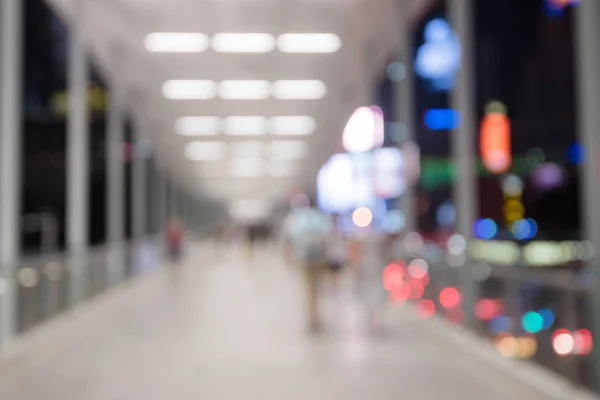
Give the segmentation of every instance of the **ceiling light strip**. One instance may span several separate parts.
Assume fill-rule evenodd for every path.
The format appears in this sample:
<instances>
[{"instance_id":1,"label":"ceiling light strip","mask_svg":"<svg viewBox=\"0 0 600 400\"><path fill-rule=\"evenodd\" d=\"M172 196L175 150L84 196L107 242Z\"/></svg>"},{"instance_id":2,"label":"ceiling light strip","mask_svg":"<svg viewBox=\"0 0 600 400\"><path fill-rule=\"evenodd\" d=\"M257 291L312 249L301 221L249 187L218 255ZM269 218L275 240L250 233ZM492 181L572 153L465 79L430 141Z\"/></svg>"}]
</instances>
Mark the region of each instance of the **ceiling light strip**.
<instances>
[{"instance_id":1,"label":"ceiling light strip","mask_svg":"<svg viewBox=\"0 0 600 400\"><path fill-rule=\"evenodd\" d=\"M216 116L186 116L178 118L175 124L175 129L176 133L182 136L213 136L223 133L233 136L255 136L264 135L268 133L275 136L305 136L313 134L316 130L316 121L311 116L276 116L269 119L263 116L236 116L228 117L223 119Z\"/></svg>"},{"instance_id":2,"label":"ceiling light strip","mask_svg":"<svg viewBox=\"0 0 600 400\"><path fill-rule=\"evenodd\" d=\"M200 33L155 32L146 36L144 43L146 48L149 52L162 53L200 53L206 51L209 47L209 39L207 35Z\"/></svg>"},{"instance_id":3,"label":"ceiling light strip","mask_svg":"<svg viewBox=\"0 0 600 400\"><path fill-rule=\"evenodd\" d=\"M162 92L165 97L172 100L206 100L215 98L217 93L217 86L216 82L208 80L169 80L163 84Z\"/></svg>"},{"instance_id":4,"label":"ceiling light strip","mask_svg":"<svg viewBox=\"0 0 600 400\"><path fill-rule=\"evenodd\" d=\"M267 53L273 51L276 47L276 40L272 35L264 33L221 33L213 36L212 41L212 47L214 51L224 53Z\"/></svg>"},{"instance_id":5,"label":"ceiling light strip","mask_svg":"<svg viewBox=\"0 0 600 400\"><path fill-rule=\"evenodd\" d=\"M279 51L286 53L332 53L336 52L340 49L342 44L341 39L337 35L330 33L309 33L299 34L287 33L278 37L277 44Z\"/></svg>"},{"instance_id":6,"label":"ceiling light strip","mask_svg":"<svg viewBox=\"0 0 600 400\"><path fill-rule=\"evenodd\" d=\"M166 98L174 100L206 100L215 98L217 94L224 100L263 100L272 97L282 100L317 100L323 98L327 92L326 84L319 80L281 80L273 83L263 80L225 80L219 84L209 80L169 80L163 84L162 91Z\"/></svg>"}]
</instances>

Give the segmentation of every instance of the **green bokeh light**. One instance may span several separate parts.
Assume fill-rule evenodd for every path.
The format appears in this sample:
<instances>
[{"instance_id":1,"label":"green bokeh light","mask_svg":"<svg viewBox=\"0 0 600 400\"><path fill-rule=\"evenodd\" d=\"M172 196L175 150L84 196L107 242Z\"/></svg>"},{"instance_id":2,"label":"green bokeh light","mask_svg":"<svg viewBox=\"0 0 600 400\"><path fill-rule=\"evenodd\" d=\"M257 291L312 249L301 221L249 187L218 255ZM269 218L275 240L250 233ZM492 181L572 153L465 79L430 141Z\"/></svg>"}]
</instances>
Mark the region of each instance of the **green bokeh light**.
<instances>
[{"instance_id":1,"label":"green bokeh light","mask_svg":"<svg viewBox=\"0 0 600 400\"><path fill-rule=\"evenodd\" d=\"M535 333L539 332L543 329L544 323L544 319L539 313L535 312L527 312L522 318L522 325L525 331L531 333Z\"/></svg>"}]
</instances>

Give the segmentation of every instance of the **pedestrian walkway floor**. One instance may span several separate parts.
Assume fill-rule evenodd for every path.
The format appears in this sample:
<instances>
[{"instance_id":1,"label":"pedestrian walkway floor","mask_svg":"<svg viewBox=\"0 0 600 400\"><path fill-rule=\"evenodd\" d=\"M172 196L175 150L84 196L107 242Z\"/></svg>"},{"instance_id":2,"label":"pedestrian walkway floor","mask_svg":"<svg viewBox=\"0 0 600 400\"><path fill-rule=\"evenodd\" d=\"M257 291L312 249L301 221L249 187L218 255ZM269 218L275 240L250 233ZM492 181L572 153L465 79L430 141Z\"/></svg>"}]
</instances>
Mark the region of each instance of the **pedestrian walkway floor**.
<instances>
[{"instance_id":1,"label":"pedestrian walkway floor","mask_svg":"<svg viewBox=\"0 0 600 400\"><path fill-rule=\"evenodd\" d=\"M389 331L383 336L368 335L361 327L359 313L349 297L325 298L325 312L333 322L320 336L310 336L305 329L303 283L300 272L286 265L275 250L261 249L249 260L244 252L232 249L207 263L205 253L212 251L209 247L196 245L180 271L163 270L128 283L39 328L13 343L0 359L0 399L13 400L269 400L439 399L452 400L540 400L554 397L472 353L468 353L445 338L431 322L418 320L409 308L393 310L388 315Z\"/></svg>"}]
</instances>

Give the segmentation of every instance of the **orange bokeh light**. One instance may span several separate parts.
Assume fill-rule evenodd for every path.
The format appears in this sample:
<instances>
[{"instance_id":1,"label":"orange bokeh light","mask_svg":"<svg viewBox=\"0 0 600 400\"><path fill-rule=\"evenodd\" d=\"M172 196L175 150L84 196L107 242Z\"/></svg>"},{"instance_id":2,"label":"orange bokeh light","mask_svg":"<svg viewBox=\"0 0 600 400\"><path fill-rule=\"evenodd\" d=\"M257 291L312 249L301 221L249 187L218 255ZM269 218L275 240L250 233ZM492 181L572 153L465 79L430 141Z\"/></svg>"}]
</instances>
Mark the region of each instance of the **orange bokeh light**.
<instances>
[{"instance_id":1,"label":"orange bokeh light","mask_svg":"<svg viewBox=\"0 0 600 400\"><path fill-rule=\"evenodd\" d=\"M497 112L493 112L485 115L481 123L480 132L480 152L484 166L491 172L497 174L506 172L510 167L512 162L511 149L511 126L509 118L504 114Z\"/></svg>"}]
</instances>

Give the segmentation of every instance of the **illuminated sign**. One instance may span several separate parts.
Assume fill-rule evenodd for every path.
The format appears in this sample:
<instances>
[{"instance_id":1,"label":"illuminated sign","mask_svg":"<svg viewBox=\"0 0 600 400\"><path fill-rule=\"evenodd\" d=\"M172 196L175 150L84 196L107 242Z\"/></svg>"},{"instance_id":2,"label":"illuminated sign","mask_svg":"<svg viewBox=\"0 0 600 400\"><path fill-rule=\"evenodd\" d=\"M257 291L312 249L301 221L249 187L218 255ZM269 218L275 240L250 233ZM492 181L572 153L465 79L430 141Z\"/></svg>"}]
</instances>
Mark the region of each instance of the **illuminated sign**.
<instances>
[{"instance_id":1,"label":"illuminated sign","mask_svg":"<svg viewBox=\"0 0 600 400\"><path fill-rule=\"evenodd\" d=\"M353 153L367 152L382 145L384 140L384 118L383 111L378 106L372 106L368 107L360 107L353 112L344 129L343 134L343 144L346 151Z\"/></svg>"},{"instance_id":2,"label":"illuminated sign","mask_svg":"<svg viewBox=\"0 0 600 400\"><path fill-rule=\"evenodd\" d=\"M402 151L396 148L385 147L387 148L375 149L372 153L354 154L337 154L331 157L321 168L317 177L317 193L319 207L323 210L330 213L345 213L362 206L372 207L376 201L376 197L384 199L396 198L404 194L406 187L406 158Z\"/></svg>"},{"instance_id":3,"label":"illuminated sign","mask_svg":"<svg viewBox=\"0 0 600 400\"><path fill-rule=\"evenodd\" d=\"M457 73L460 67L461 53L461 49L459 40L456 34L446 20L439 18L431 20L426 26L424 34L425 38L425 43L418 49L415 62L415 72L428 83L429 89L434 92L442 92L451 90L454 85Z\"/></svg>"},{"instance_id":4,"label":"illuminated sign","mask_svg":"<svg viewBox=\"0 0 600 400\"><path fill-rule=\"evenodd\" d=\"M511 130L510 121L506 113L506 108L501 102L493 101L487 106L486 113L481 123L480 134L480 152L484 166L491 172L495 174L500 174L506 172L510 167L512 162L511 147Z\"/></svg>"},{"instance_id":5,"label":"illuminated sign","mask_svg":"<svg viewBox=\"0 0 600 400\"><path fill-rule=\"evenodd\" d=\"M93 83L89 85L87 92L89 110L93 113L97 113L104 112L107 108L107 98L106 91L97 85ZM51 103L51 108L55 115L59 116L63 116L68 113L69 103L69 93L64 91L59 91L52 94Z\"/></svg>"},{"instance_id":6,"label":"illuminated sign","mask_svg":"<svg viewBox=\"0 0 600 400\"><path fill-rule=\"evenodd\" d=\"M583 0L544 0L544 7L548 16L553 17L557 17L562 15L565 9L570 6L576 6L580 4Z\"/></svg>"}]
</instances>

